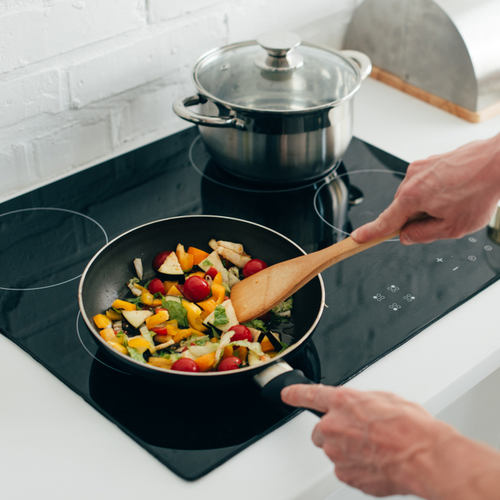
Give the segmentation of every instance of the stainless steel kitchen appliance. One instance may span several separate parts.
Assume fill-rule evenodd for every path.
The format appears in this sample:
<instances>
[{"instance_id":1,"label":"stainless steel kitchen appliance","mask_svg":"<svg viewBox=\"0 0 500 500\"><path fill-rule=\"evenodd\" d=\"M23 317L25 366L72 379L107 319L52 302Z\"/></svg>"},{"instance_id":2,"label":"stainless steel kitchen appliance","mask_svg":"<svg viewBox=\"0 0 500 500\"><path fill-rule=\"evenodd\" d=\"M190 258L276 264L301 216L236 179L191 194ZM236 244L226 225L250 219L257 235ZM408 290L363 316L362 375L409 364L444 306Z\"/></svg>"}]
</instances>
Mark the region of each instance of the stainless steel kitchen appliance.
<instances>
[{"instance_id":1,"label":"stainless steel kitchen appliance","mask_svg":"<svg viewBox=\"0 0 500 500\"><path fill-rule=\"evenodd\" d=\"M374 66L371 76L469 121L480 122L500 112L500 31L497 26L500 16L500 2L487 0L365 0L355 11L344 40L344 48L362 51L369 56Z\"/></svg>"},{"instance_id":2,"label":"stainless steel kitchen appliance","mask_svg":"<svg viewBox=\"0 0 500 500\"><path fill-rule=\"evenodd\" d=\"M174 110L178 116L199 126L200 133L207 148L220 167L234 175L248 180L281 183L296 183L319 178L329 172L346 151L352 137L353 97L371 70L370 59L358 51L338 51L302 42L297 35L287 32L273 32L261 36L257 40L233 44L212 50L200 57L194 66L193 78L198 94L176 100ZM190 108L197 105L200 109L196 112Z\"/></svg>"}]
</instances>

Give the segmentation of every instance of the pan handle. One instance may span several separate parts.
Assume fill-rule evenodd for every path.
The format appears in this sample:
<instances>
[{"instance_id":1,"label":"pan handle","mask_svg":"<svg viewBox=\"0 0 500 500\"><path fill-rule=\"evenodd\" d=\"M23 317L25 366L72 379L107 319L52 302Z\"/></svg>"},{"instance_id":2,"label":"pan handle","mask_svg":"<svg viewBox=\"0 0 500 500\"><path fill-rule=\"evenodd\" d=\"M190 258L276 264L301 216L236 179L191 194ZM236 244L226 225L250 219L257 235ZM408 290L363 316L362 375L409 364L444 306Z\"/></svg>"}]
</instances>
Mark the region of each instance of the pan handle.
<instances>
[{"instance_id":1,"label":"pan handle","mask_svg":"<svg viewBox=\"0 0 500 500\"><path fill-rule=\"evenodd\" d=\"M243 130L245 129L245 122L235 116L222 117L203 115L192 111L188 108L207 101L207 99L199 95L195 95L185 98L179 98L174 101L173 108L174 112L181 118L194 124L212 127L223 127L225 128L232 127Z\"/></svg>"},{"instance_id":2,"label":"pan handle","mask_svg":"<svg viewBox=\"0 0 500 500\"><path fill-rule=\"evenodd\" d=\"M254 379L261 388L261 393L264 398L274 403L284 404L281 398L281 390L289 385L300 384L313 384L315 383L308 379L301 370L293 369L287 362L281 361L272 365L255 376ZM325 414L315 410L307 409L311 412L320 417Z\"/></svg>"}]
</instances>

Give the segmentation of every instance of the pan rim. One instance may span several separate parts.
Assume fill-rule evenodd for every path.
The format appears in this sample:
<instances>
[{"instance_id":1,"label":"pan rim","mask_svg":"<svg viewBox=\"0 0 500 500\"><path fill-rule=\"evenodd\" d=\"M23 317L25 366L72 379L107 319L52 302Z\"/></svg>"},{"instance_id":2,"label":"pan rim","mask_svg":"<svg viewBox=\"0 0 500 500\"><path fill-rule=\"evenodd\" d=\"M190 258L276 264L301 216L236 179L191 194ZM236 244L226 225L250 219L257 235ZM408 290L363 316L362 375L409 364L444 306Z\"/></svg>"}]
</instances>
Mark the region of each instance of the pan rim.
<instances>
[{"instance_id":1,"label":"pan rim","mask_svg":"<svg viewBox=\"0 0 500 500\"><path fill-rule=\"evenodd\" d=\"M117 357L123 362L130 365L132 370L146 370L151 374L150 370L171 376L203 378L216 378L249 372L256 374L262 370L278 362L309 341L323 314L325 306L325 290L324 281L321 274L317 275L321 292L321 299L318 312L314 321L305 334L296 342L270 360L257 365L241 368L236 371L208 372L183 372L167 370L137 361L132 358L121 353L108 344L99 334L92 322L88 317L83 304L83 289L86 277L93 264L105 250L129 234L145 227L178 219L207 218L229 220L258 227L275 234L295 246L303 255L308 253L295 242L281 233L261 224L234 217L205 214L189 214L180 216L169 217L148 222L127 230L114 238L99 249L87 264L80 278L78 290L78 300L80 312L87 327L92 334L110 355Z\"/></svg>"}]
</instances>

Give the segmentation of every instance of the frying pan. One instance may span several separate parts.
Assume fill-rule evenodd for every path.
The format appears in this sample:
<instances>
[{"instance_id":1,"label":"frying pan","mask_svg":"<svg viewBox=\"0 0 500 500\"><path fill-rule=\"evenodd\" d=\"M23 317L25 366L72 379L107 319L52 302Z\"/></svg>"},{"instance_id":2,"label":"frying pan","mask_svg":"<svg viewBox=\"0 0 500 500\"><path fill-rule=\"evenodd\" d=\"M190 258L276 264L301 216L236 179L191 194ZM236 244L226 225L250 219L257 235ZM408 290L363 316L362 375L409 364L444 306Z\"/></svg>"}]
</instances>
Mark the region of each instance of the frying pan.
<instances>
[{"instance_id":1,"label":"frying pan","mask_svg":"<svg viewBox=\"0 0 500 500\"><path fill-rule=\"evenodd\" d=\"M292 369L288 361L299 355L310 339L323 313L325 296L324 285L321 275L316 277L294 294L292 345L271 360L255 366L222 372L195 373L166 370L136 361L112 348L100 335L93 322L93 317L109 308L115 299L127 297L129 291L126 285L130 279L136 275L133 265L134 258L142 258L146 278L154 274L151 263L155 255L164 250L175 250L177 243L209 250L208 243L211 239L231 241L243 244L246 253L271 265L306 254L297 244L279 233L261 225L235 218L206 215L190 215L159 220L132 229L111 241L98 252L87 265L80 280L78 295L81 314L94 339L103 351L128 372L169 384L192 387L213 387L225 384L236 384L240 381L252 377L263 388L262 395L279 402L281 388L292 383L311 383L301 371Z\"/></svg>"}]
</instances>

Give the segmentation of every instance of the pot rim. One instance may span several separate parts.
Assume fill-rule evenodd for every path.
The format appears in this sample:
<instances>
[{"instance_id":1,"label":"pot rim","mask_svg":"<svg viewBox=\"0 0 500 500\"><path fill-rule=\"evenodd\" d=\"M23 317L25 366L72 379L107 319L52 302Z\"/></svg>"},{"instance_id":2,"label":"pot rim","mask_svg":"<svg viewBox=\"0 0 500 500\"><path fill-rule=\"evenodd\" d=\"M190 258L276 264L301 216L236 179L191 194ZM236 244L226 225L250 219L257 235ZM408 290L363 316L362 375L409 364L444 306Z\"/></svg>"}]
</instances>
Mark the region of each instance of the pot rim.
<instances>
[{"instance_id":1,"label":"pot rim","mask_svg":"<svg viewBox=\"0 0 500 500\"><path fill-rule=\"evenodd\" d=\"M345 101L350 100L359 89L363 79L360 68L350 57L343 55L341 51L321 45L301 41L301 45L319 49L333 54L339 57L349 64L355 72L357 77L357 81L351 92L336 100L321 105L299 110L278 110L255 108L250 108L232 103L219 98L207 91L201 84L198 78L198 74L201 64L216 53L252 45L259 45L256 39L251 41L239 42L211 49L198 58L193 68L192 75L193 82L200 96L223 106L231 110L243 112L247 114L257 113L262 114L289 115L301 115L338 107Z\"/></svg>"}]
</instances>

